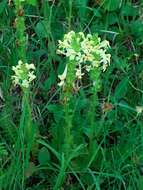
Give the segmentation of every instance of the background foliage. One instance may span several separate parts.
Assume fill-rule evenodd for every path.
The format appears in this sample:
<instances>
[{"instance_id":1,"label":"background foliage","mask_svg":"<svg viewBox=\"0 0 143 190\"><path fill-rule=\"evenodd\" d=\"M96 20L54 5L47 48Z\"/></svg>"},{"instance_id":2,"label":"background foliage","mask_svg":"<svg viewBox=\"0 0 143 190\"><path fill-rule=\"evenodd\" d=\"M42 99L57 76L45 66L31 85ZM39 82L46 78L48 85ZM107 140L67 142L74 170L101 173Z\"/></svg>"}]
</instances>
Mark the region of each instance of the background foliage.
<instances>
[{"instance_id":1,"label":"background foliage","mask_svg":"<svg viewBox=\"0 0 143 190\"><path fill-rule=\"evenodd\" d=\"M9 3L5 0L0 1L0 16L1 18L0 27L0 120L0 189L9 190L36 190L57 189L78 190L82 189L87 190L122 190L142 190L143 184L143 119L142 111L143 105L143 0L53 0L28 1L24 6L26 28L25 32L27 49L26 54L28 62L33 62L36 67L36 74L37 78L31 89L30 96L30 105L32 109L34 141L28 165L22 174L20 163L22 159L20 155L26 148L21 149L16 142L20 137L19 122L22 109L21 105L22 93L19 87L14 88L11 82L12 66L17 64L19 59L18 54L18 44L15 29L15 8L12 1ZM61 91L57 85L58 81L57 75L63 71L63 67L65 62L64 58L56 54L57 42L66 32L71 30L78 31L83 31L86 33L98 33L102 39L106 39L110 41L112 58L111 65L106 72L102 73L102 87L101 92L97 94L99 99L97 107L95 104L96 112L92 112L92 103L90 97L90 91L86 86L86 81L83 82L83 87L78 92L74 91L70 104L72 123L72 132L74 144L70 155L68 158L64 156L64 136L63 132L65 124L65 114L62 106L65 100L60 100ZM91 138L91 128L94 132ZM89 146L92 140L92 146ZM94 122L90 121L94 118Z\"/></svg>"}]
</instances>

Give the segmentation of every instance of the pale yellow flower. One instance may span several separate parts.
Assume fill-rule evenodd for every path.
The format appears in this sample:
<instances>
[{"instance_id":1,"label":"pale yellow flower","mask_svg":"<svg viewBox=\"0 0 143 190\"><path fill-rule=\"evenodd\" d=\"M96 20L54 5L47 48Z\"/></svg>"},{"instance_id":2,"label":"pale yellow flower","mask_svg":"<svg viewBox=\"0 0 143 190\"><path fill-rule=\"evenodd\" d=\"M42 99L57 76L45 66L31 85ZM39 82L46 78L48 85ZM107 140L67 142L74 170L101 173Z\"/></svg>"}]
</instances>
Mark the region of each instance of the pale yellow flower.
<instances>
[{"instance_id":1,"label":"pale yellow flower","mask_svg":"<svg viewBox=\"0 0 143 190\"><path fill-rule=\"evenodd\" d=\"M23 63L20 59L18 62L18 65L17 66L13 66L12 69L13 70L15 74L12 77L12 78L14 85L19 85L24 88L28 88L30 84L36 77L34 73L35 68L34 64Z\"/></svg>"},{"instance_id":2,"label":"pale yellow flower","mask_svg":"<svg viewBox=\"0 0 143 190\"><path fill-rule=\"evenodd\" d=\"M85 74L83 72L82 74L81 68L77 68L76 71L76 77L81 80L83 75Z\"/></svg>"},{"instance_id":3,"label":"pale yellow flower","mask_svg":"<svg viewBox=\"0 0 143 190\"><path fill-rule=\"evenodd\" d=\"M74 60L75 64L76 64L75 75L77 79L82 79L82 78L85 73L83 73L84 71L89 73L92 70L99 68L101 68L101 70L105 71L106 69L110 64L111 55L107 53L107 51L110 46L108 41L107 40L101 41L101 38L100 38L96 35L87 34L86 37L83 32L76 33L72 31L64 35L63 41L59 40L58 43L59 43L57 53L60 54L64 55L71 61L71 65ZM66 67L62 75L57 76L61 80L58 84L59 86L63 86L65 82L67 74L67 67Z\"/></svg>"},{"instance_id":4,"label":"pale yellow flower","mask_svg":"<svg viewBox=\"0 0 143 190\"><path fill-rule=\"evenodd\" d=\"M67 72L67 64L65 68L65 69L63 73L64 74L58 75L58 78L60 79L60 83L59 81L58 86L63 86L66 78Z\"/></svg>"},{"instance_id":5,"label":"pale yellow flower","mask_svg":"<svg viewBox=\"0 0 143 190\"><path fill-rule=\"evenodd\" d=\"M136 111L139 115L140 114L143 112L143 106L136 106Z\"/></svg>"}]
</instances>

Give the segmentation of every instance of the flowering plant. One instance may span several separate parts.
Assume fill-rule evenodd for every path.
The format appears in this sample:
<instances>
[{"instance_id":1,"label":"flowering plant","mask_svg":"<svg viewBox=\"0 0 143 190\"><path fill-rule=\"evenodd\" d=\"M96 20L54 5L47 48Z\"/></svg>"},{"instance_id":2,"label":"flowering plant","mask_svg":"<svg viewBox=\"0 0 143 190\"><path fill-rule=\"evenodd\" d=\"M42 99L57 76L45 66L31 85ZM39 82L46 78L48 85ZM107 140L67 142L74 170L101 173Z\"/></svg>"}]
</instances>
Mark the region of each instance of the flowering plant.
<instances>
[{"instance_id":1,"label":"flowering plant","mask_svg":"<svg viewBox=\"0 0 143 190\"><path fill-rule=\"evenodd\" d=\"M81 80L85 73L85 72L89 72L97 68L101 68L104 72L110 63L110 59L111 55L107 53L107 51L110 46L108 41L107 40L101 41L101 40L95 33L94 35L88 34L85 36L83 32L76 33L72 31L67 34L64 35L64 37L63 41L59 40L58 42L59 42L57 53L60 54L65 55L69 60L69 62L76 62L75 67L75 73L76 79ZM59 86L63 86L65 83L66 77L68 70L68 64L67 64L63 73L63 74L58 76L60 80Z\"/></svg>"},{"instance_id":2,"label":"flowering plant","mask_svg":"<svg viewBox=\"0 0 143 190\"><path fill-rule=\"evenodd\" d=\"M13 66L12 69L14 71L15 75L12 76L13 81L14 85L19 85L23 88L28 88L30 84L36 77L34 74L35 67L34 64L23 63L20 59L18 62L18 65L17 66Z\"/></svg>"}]
</instances>

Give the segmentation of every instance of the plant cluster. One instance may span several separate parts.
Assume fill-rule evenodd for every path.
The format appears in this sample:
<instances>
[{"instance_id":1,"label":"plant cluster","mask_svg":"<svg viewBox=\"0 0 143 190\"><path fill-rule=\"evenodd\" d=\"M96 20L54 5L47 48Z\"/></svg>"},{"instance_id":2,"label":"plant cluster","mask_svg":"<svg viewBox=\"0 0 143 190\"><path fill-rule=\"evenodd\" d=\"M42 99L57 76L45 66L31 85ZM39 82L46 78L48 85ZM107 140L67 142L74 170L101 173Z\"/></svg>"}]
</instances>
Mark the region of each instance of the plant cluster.
<instances>
[{"instance_id":1,"label":"plant cluster","mask_svg":"<svg viewBox=\"0 0 143 190\"><path fill-rule=\"evenodd\" d=\"M108 190L143 190L143 126L143 50L143 5L142 1L118 0L39 0L0 0L0 15L1 19L0 26L0 129L0 190Z\"/></svg>"},{"instance_id":2,"label":"plant cluster","mask_svg":"<svg viewBox=\"0 0 143 190\"><path fill-rule=\"evenodd\" d=\"M76 62L75 67L75 71L76 79L77 79L81 80L84 74L85 76L85 71L89 72L99 67L101 67L104 72L110 63L110 59L111 55L106 53L106 52L109 47L109 42L105 40L101 42L101 39L96 35L87 34L87 36L85 36L83 32L76 33L72 31L67 34L64 35L64 37L63 41L59 40L59 44L57 52L59 54L65 55L69 60L70 61L74 61ZM63 74L58 76L61 81L60 80L59 86L65 85L64 84L66 77L68 68L68 64L67 64L63 73Z\"/></svg>"},{"instance_id":3,"label":"plant cluster","mask_svg":"<svg viewBox=\"0 0 143 190\"><path fill-rule=\"evenodd\" d=\"M19 85L23 88L29 88L30 83L37 77L34 74L35 67L34 64L23 63L20 59L18 62L18 65L17 66L13 66L12 69L14 71L15 75L12 76L13 81L14 85Z\"/></svg>"}]
</instances>

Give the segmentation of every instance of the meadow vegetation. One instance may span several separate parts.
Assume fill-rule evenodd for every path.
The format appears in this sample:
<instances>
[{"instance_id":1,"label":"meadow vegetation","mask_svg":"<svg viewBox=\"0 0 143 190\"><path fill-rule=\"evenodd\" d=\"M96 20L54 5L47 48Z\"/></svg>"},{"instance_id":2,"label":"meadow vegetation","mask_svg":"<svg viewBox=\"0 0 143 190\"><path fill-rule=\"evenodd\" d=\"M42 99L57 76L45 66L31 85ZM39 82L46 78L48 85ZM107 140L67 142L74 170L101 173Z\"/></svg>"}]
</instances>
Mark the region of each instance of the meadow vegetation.
<instances>
[{"instance_id":1,"label":"meadow vegetation","mask_svg":"<svg viewBox=\"0 0 143 190\"><path fill-rule=\"evenodd\" d=\"M0 190L143 190L143 4L142 0L8 0L0 0L0 15L1 19L0 26Z\"/></svg>"}]
</instances>

